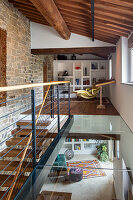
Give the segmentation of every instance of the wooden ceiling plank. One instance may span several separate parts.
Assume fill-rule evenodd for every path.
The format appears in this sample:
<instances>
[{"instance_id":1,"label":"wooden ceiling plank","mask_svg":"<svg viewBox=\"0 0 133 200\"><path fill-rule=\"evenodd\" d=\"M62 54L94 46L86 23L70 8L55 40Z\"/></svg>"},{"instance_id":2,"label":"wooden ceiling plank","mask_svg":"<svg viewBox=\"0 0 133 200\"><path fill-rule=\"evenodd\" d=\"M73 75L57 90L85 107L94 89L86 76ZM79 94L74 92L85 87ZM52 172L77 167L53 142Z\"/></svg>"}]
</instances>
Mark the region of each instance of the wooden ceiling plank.
<instances>
[{"instance_id":1,"label":"wooden ceiling plank","mask_svg":"<svg viewBox=\"0 0 133 200\"><path fill-rule=\"evenodd\" d=\"M92 32L92 31L90 27L89 26L85 26L81 24L79 24L79 25L72 22L67 23L67 22L66 20L67 25L74 28L75 27L76 29L78 25L79 30L81 29L88 30L91 34Z\"/></svg>"},{"instance_id":2,"label":"wooden ceiling plank","mask_svg":"<svg viewBox=\"0 0 133 200\"><path fill-rule=\"evenodd\" d=\"M67 40L69 39L71 34L63 18L55 4L53 0L30 0L37 9L48 22L59 34L62 38Z\"/></svg>"},{"instance_id":3,"label":"wooden ceiling plank","mask_svg":"<svg viewBox=\"0 0 133 200\"><path fill-rule=\"evenodd\" d=\"M82 10L78 9L79 10L75 9L74 9L70 7L69 8L61 5L59 7L58 5L58 10L59 8L60 12L64 11L65 12L70 13L74 15L80 16L80 17L91 20L91 14L89 10L86 11L85 9L84 12Z\"/></svg>"},{"instance_id":4,"label":"wooden ceiling plank","mask_svg":"<svg viewBox=\"0 0 133 200\"><path fill-rule=\"evenodd\" d=\"M127 37L133 29L133 23L132 19L133 13L133 5L130 0L126 1L127 0L95 0L95 33L96 39L100 39L115 44L116 42L119 38L119 36L123 36ZM92 35L90 31L91 31L91 0L54 0L63 18L66 22L71 31L77 34L83 35L89 37L93 36ZM42 15L29 0L8 0L16 7L28 18L32 21L46 25L51 25L46 21L48 20L44 19ZM30 0L32 1L39 2L36 0ZM38 0L41 1L47 1L45 0ZM47 2L50 1L54 1L52 0L48 0Z\"/></svg>"},{"instance_id":5,"label":"wooden ceiling plank","mask_svg":"<svg viewBox=\"0 0 133 200\"><path fill-rule=\"evenodd\" d=\"M119 25L123 25L128 27L133 28L133 22L129 21L122 20L120 17L116 19L116 18L108 16L105 16L102 12L102 14L95 13L95 21L100 19L101 20L102 20L108 23L114 23ZM70 11L63 8L59 8L60 11L63 17L63 15L68 15L72 17L76 17L81 18L84 20L87 20L87 18L84 16L77 13L74 13ZM88 17L88 22L90 20Z\"/></svg>"},{"instance_id":6,"label":"wooden ceiling plank","mask_svg":"<svg viewBox=\"0 0 133 200\"><path fill-rule=\"evenodd\" d=\"M125 7L129 8L133 8L132 0L95 0L95 2L105 2L112 3L112 4L121 6L122 5ZM89 0L65 0L68 1L70 2L68 3L73 2L85 4L92 2Z\"/></svg>"},{"instance_id":7,"label":"wooden ceiling plank","mask_svg":"<svg viewBox=\"0 0 133 200\"><path fill-rule=\"evenodd\" d=\"M132 30L133 29L128 29L127 27L119 26L121 25L108 24L103 22L99 20L97 20L96 19L95 24L100 25L104 27L107 27L117 31L118 30L120 30L121 31L129 34Z\"/></svg>"},{"instance_id":8,"label":"wooden ceiling plank","mask_svg":"<svg viewBox=\"0 0 133 200\"><path fill-rule=\"evenodd\" d=\"M117 14L112 11L113 12L109 11L106 12L106 10L95 9L95 13L101 15L105 14L103 15L106 17L112 17L116 19L120 19L126 22L132 22L133 16L124 15L120 14Z\"/></svg>"},{"instance_id":9,"label":"wooden ceiling plank","mask_svg":"<svg viewBox=\"0 0 133 200\"><path fill-rule=\"evenodd\" d=\"M132 0L94 0L97 2L104 2L108 3L106 2L111 3L115 5L121 6L121 5L128 8L133 8L133 4Z\"/></svg>"},{"instance_id":10,"label":"wooden ceiling plank","mask_svg":"<svg viewBox=\"0 0 133 200\"><path fill-rule=\"evenodd\" d=\"M111 23L107 21L99 19L97 20L95 20L95 24L100 24L104 26L107 26L114 29L115 31L115 29L118 30L118 29L123 31L127 31L127 33L133 31L133 28L131 27L129 27L125 25L121 25L117 23ZM90 25L90 22L84 20L79 17L75 16L72 16L65 13L63 13L63 18L68 21L72 21L72 20L76 22L77 22L77 24L81 23L82 24Z\"/></svg>"},{"instance_id":11,"label":"wooden ceiling plank","mask_svg":"<svg viewBox=\"0 0 133 200\"><path fill-rule=\"evenodd\" d=\"M117 40L117 38L115 37L110 36L110 37L101 33L95 31L95 39L96 39L106 42L114 44L116 44ZM69 29L72 31L70 32L77 34L91 38L89 37L91 37L89 33L86 31L80 30L73 28Z\"/></svg>"},{"instance_id":12,"label":"wooden ceiling plank","mask_svg":"<svg viewBox=\"0 0 133 200\"><path fill-rule=\"evenodd\" d=\"M27 5L33 5L30 1L26 0L7 0L11 3L19 2Z\"/></svg>"},{"instance_id":13,"label":"wooden ceiling plank","mask_svg":"<svg viewBox=\"0 0 133 200\"><path fill-rule=\"evenodd\" d=\"M118 30L114 30L105 26L106 27L96 24L95 22L95 31L96 29L103 30L106 32L109 32L114 34L115 35L128 37L129 32L128 34L126 31L126 33L122 31Z\"/></svg>"},{"instance_id":14,"label":"wooden ceiling plank","mask_svg":"<svg viewBox=\"0 0 133 200\"><path fill-rule=\"evenodd\" d=\"M102 14L95 13L95 20L96 20L100 19L105 20L109 22L117 23L123 25L127 25L131 27L133 27L133 22L129 22L128 20L128 22L124 20L120 19L122 18L117 19L113 17L105 16L102 12Z\"/></svg>"},{"instance_id":15,"label":"wooden ceiling plank","mask_svg":"<svg viewBox=\"0 0 133 200\"><path fill-rule=\"evenodd\" d=\"M69 25L70 30L73 31L73 30L77 31L77 33L81 32L81 31L85 33L86 33L91 37L92 32L89 30L85 28L79 26L77 27L78 26ZM115 38L113 39L118 38L119 38L119 35L114 34L112 33L108 34L108 32L106 33L102 31L98 30L100 29L95 29L95 35L98 31L99 36L101 34L105 35L103 36L109 39L110 38Z\"/></svg>"},{"instance_id":16,"label":"wooden ceiling plank","mask_svg":"<svg viewBox=\"0 0 133 200\"><path fill-rule=\"evenodd\" d=\"M30 4L26 4L22 2L14 1L13 5L16 6L29 9L38 11L38 13L40 13L37 9L32 3Z\"/></svg>"},{"instance_id":17,"label":"wooden ceiling plank","mask_svg":"<svg viewBox=\"0 0 133 200\"><path fill-rule=\"evenodd\" d=\"M101 1L97 0L99 1L95 1L95 8L99 9L97 8L99 8L103 10L104 12L104 10L114 12L114 11L119 14L122 14L127 15L125 14L133 16L133 8L129 8L128 6L128 8L123 6L124 5L117 5L109 2Z\"/></svg>"},{"instance_id":18,"label":"wooden ceiling plank","mask_svg":"<svg viewBox=\"0 0 133 200\"><path fill-rule=\"evenodd\" d=\"M128 25L129 24L122 24L117 21L111 21L113 20L109 21L107 20L109 19L105 19L97 17L96 18L95 22L99 22L100 24L100 22L106 25L109 25L115 27L121 28L121 27L126 29L127 30L132 31L133 29L133 27Z\"/></svg>"},{"instance_id":19,"label":"wooden ceiling plank","mask_svg":"<svg viewBox=\"0 0 133 200\"><path fill-rule=\"evenodd\" d=\"M80 15L77 13L77 15L76 15L70 11L67 12L69 13L64 13L64 11L61 13L64 15L70 16L70 14L72 18L72 16L78 18L76 17L81 18L82 18L82 21L84 18L87 22L87 18L84 17L86 16ZM130 28L130 30L131 30L133 26L129 27L128 26L127 22L126 24L120 22L120 19L117 23L117 20L114 20L114 21L110 19L108 20L111 21L112 24L113 22L115 26L115 24L120 26L121 23L121 27L123 25L125 27ZM96 21L97 19L98 18L98 20L101 20L105 21L104 22L104 23L108 23L108 21L107 20L109 19L104 17L104 19L103 18L101 19L102 18L99 19L99 16L98 17L96 16ZM27 10L28 10L28 7L24 8ZM35 8L34 9L35 11Z\"/></svg>"},{"instance_id":20,"label":"wooden ceiling plank","mask_svg":"<svg viewBox=\"0 0 133 200\"><path fill-rule=\"evenodd\" d=\"M128 17L132 17L133 15L133 9L131 8L126 8L123 6L122 5L120 6L115 5L107 2L103 2L95 1L95 10L97 10L101 11L105 13L108 12L112 14L114 14L128 18ZM71 8L75 10L77 9L77 11L84 12L87 10L91 10L91 3L88 2L84 4L82 3L79 4L79 2L68 1L62 0L63 1L57 0L55 1L56 5L60 7L61 6L69 8L67 9L71 9Z\"/></svg>"},{"instance_id":21,"label":"wooden ceiling plank","mask_svg":"<svg viewBox=\"0 0 133 200\"><path fill-rule=\"evenodd\" d=\"M114 17L117 19L117 18L120 19L120 18L126 21L131 21L132 23L133 12L132 15L128 15L121 12L119 13L120 12L115 12L112 7L112 11L110 10L108 10L101 8L95 6L95 12L101 14L105 13L104 14L104 15ZM61 9L67 10L72 12L87 16L90 16L90 11L89 7L88 10L86 7L86 9L81 7L75 8L74 4L72 7L71 3L67 2L69 3L64 3L61 1L60 0L57 4L58 8Z\"/></svg>"}]
</instances>

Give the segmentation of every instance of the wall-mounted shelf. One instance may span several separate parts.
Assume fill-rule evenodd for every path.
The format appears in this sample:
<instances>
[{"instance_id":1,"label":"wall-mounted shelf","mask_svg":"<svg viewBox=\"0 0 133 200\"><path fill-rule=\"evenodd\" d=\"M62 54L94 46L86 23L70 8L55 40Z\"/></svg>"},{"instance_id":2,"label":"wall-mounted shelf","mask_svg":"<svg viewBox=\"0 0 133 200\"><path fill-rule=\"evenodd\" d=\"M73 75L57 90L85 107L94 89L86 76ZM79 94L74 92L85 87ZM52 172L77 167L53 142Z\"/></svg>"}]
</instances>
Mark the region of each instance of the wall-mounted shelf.
<instances>
[{"instance_id":1,"label":"wall-mounted shelf","mask_svg":"<svg viewBox=\"0 0 133 200\"><path fill-rule=\"evenodd\" d=\"M83 78L90 78L90 76L83 76Z\"/></svg>"},{"instance_id":2,"label":"wall-mounted shelf","mask_svg":"<svg viewBox=\"0 0 133 200\"><path fill-rule=\"evenodd\" d=\"M95 140L89 139L73 139L67 138L63 145L60 153L64 153L67 149L70 149L74 151L74 154L85 154L83 153L92 154L96 154L97 152L96 147L98 144L99 143Z\"/></svg>"},{"instance_id":3,"label":"wall-mounted shelf","mask_svg":"<svg viewBox=\"0 0 133 200\"><path fill-rule=\"evenodd\" d=\"M54 81L58 81L59 78L64 78L64 80L70 80L71 84L71 95L72 97L76 97L76 94L72 93L77 89L81 90L84 89L86 87L91 87L94 83L94 81L97 82L101 79L108 79L108 73L109 75L108 68L108 61L106 60L64 60L66 61L60 60L55 60L53 64L54 65L53 69L53 73ZM57 76L62 73L62 75L64 71L66 71L68 72L68 76ZM80 67L80 69L76 69L76 67ZM103 96L105 96L104 94Z\"/></svg>"}]
</instances>

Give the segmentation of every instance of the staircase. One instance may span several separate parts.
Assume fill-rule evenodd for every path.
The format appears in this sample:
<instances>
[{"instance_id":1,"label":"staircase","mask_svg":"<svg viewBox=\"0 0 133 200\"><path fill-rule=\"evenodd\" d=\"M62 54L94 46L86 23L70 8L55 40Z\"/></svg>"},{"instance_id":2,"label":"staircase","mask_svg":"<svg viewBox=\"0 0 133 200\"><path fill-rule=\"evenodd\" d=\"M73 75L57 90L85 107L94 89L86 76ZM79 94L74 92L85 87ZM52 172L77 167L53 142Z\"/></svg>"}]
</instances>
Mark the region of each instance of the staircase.
<instances>
[{"instance_id":1,"label":"staircase","mask_svg":"<svg viewBox=\"0 0 133 200\"><path fill-rule=\"evenodd\" d=\"M7 147L1 152L0 153L0 157L5 157L0 160L0 171L2 171L2 174L0 174L0 185L3 184L1 188L0 189L0 199L6 199L7 197L7 193L6 195L7 189L11 187L15 173L16 169L19 165L19 162L21 158L27 142L28 140L29 135L32 130L30 127L32 126L27 126L32 123L32 122L28 120L26 121L20 121L15 124L17 124L17 128L16 129L12 131L12 138L6 141L6 143ZM36 155L37 161L39 161L41 157L41 156L46 150L51 143L52 142L52 138L48 138L49 134L48 129L43 129L45 125L46 126L50 125L51 121L47 120L42 122L38 121L36 125L37 130L36 131L36 144L37 148L36 151ZM31 142L28 147L27 153L26 154L26 158L22 165L21 172L24 170L23 175L20 176L17 181L13 190L12 196L11 199L16 195L19 190L26 180L30 173L33 169L32 164L32 142ZM6 194L4 197L2 195ZM26 126L26 128L22 128ZM56 135L52 136L55 137L55 136Z\"/></svg>"},{"instance_id":2,"label":"staircase","mask_svg":"<svg viewBox=\"0 0 133 200\"><path fill-rule=\"evenodd\" d=\"M1 150L0 155L0 199L7 200L13 199L29 176L33 169L33 166L39 161L41 157L52 142L61 129L63 125L67 119L60 119L60 112L62 104L60 104L60 95L62 91L62 87L59 87L60 84L68 87L68 113L70 118L70 81L61 81L59 82L49 83L29 84L16 86L6 87L2 88L1 92L13 91L13 95L16 91L16 95L11 96L6 103L2 102L7 106L7 109L5 109L5 113L0 114L0 133L6 135L10 129L11 135L7 138L0 141L0 145L3 147L4 145L4 150ZM22 95L18 96L17 90L22 90ZM15 121L17 117L19 117L18 122ZM36 134L35 136L34 130L36 130ZM8 110L8 105L11 109ZM52 118L45 118L50 116ZM18 128L13 129L14 126ZM29 113L23 113L27 111ZM32 128L32 122L34 126Z\"/></svg>"}]
</instances>

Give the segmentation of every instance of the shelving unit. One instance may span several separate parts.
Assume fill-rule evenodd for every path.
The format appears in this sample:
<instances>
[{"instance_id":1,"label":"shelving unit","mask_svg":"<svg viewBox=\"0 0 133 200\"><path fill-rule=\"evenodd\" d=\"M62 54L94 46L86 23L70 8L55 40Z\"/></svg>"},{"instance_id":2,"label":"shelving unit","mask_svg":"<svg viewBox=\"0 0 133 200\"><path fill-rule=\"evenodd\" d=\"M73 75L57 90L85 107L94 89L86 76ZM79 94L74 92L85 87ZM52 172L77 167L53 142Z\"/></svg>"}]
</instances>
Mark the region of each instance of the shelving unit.
<instances>
[{"instance_id":1,"label":"shelving unit","mask_svg":"<svg viewBox=\"0 0 133 200\"><path fill-rule=\"evenodd\" d=\"M71 88L70 90L71 94L71 98L76 96L77 95L73 93L73 91L78 90L86 89L87 87L91 87L92 85L100 79L100 80L104 79L108 79L108 73L109 75L108 68L108 61L106 60L55 60L53 64L53 75L54 81L63 80L69 80L71 83ZM63 72L66 71L68 72L68 76L63 76ZM66 96L67 98L67 95Z\"/></svg>"},{"instance_id":2,"label":"shelving unit","mask_svg":"<svg viewBox=\"0 0 133 200\"><path fill-rule=\"evenodd\" d=\"M96 141L98 140L86 139L73 139L67 138L63 145L62 149L61 149L60 153L64 153L67 149L70 149L74 151L74 154L95 154L97 153L96 146L101 142Z\"/></svg>"}]
</instances>

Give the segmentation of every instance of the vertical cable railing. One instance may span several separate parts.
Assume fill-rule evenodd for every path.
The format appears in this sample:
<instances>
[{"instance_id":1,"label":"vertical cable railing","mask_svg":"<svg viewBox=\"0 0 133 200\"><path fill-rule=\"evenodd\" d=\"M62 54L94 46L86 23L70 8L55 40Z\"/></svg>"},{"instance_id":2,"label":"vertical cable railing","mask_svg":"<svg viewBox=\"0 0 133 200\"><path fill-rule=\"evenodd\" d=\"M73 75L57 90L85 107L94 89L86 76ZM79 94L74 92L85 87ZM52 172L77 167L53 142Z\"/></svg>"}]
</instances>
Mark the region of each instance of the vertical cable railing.
<instances>
[{"instance_id":1,"label":"vertical cable railing","mask_svg":"<svg viewBox=\"0 0 133 200\"><path fill-rule=\"evenodd\" d=\"M41 157L45 152L48 147L52 142L56 136L60 131L62 122L69 117L68 114L60 116L60 111L63 107L62 102L60 95L61 91L58 85L61 84L68 85L70 82L57 82L59 83L38 84L34 84L23 86L21 88L29 88L28 95L21 95L20 97L8 100L6 103L12 106L14 105L13 111L5 113L3 116L0 116L0 125L1 125L3 118L7 118L10 122L10 116L16 116L15 120L7 126L0 128L0 133L10 130L10 134L4 139L0 143L3 148L0 153L0 174L1 178L0 183L0 199L4 199L8 200L14 198L14 197L27 179L32 171L36 166ZM3 88L6 92L19 89L21 86L14 86L13 88L9 87ZM45 85L48 87L46 91L41 87ZM17 108L17 102L21 105L21 106ZM39 85L41 88L37 89ZM2 89L0 87L0 92ZM15 114L17 112L17 117ZM66 107L63 108L66 109Z\"/></svg>"}]
</instances>

